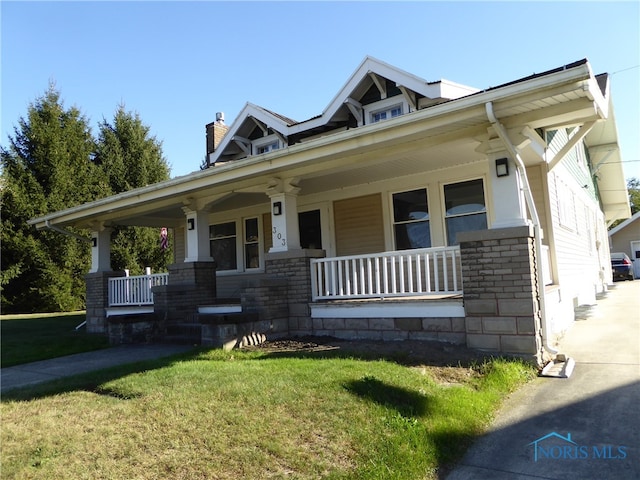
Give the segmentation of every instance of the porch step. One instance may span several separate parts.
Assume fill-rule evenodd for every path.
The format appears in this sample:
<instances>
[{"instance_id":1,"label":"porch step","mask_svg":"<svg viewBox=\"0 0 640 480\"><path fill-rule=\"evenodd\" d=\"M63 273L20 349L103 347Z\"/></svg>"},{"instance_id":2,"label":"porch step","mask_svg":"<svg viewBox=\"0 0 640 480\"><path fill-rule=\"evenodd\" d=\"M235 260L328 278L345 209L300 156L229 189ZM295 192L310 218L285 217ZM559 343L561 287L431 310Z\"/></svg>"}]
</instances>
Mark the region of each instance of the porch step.
<instances>
[{"instance_id":1,"label":"porch step","mask_svg":"<svg viewBox=\"0 0 640 480\"><path fill-rule=\"evenodd\" d=\"M201 324L210 325L243 324L252 322L256 322L260 319L258 313L253 312L231 311L233 312L213 313L200 313L197 315L197 319Z\"/></svg>"}]
</instances>

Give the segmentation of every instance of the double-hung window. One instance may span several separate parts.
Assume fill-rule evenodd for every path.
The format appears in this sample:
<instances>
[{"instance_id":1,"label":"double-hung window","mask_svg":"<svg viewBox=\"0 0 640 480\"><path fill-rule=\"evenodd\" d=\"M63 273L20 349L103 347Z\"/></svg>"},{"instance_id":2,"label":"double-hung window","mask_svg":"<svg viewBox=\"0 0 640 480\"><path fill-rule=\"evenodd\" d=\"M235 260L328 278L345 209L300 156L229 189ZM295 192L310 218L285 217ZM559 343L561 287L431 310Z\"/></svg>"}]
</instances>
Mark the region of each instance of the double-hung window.
<instances>
[{"instance_id":1,"label":"double-hung window","mask_svg":"<svg viewBox=\"0 0 640 480\"><path fill-rule=\"evenodd\" d=\"M485 203L483 183L482 179L478 179L444 186L445 208L446 206L445 219L448 245L452 246L458 243L456 237L458 233L468 231L483 230L487 228L486 204Z\"/></svg>"},{"instance_id":2,"label":"double-hung window","mask_svg":"<svg viewBox=\"0 0 640 480\"><path fill-rule=\"evenodd\" d=\"M237 270L236 222L228 222L226 223L216 224L209 226L210 236L210 251L211 255L216 262L218 271L229 270Z\"/></svg>"},{"instance_id":3,"label":"double-hung window","mask_svg":"<svg viewBox=\"0 0 640 480\"><path fill-rule=\"evenodd\" d=\"M427 248L431 246L429 215L427 200L427 192L424 188L392 194L395 245L397 250L402 250L422 248Z\"/></svg>"},{"instance_id":4,"label":"double-hung window","mask_svg":"<svg viewBox=\"0 0 640 480\"><path fill-rule=\"evenodd\" d=\"M249 218L244 221L245 226L244 241L245 269L254 269L260 267L259 246L259 229L258 218Z\"/></svg>"}]
</instances>

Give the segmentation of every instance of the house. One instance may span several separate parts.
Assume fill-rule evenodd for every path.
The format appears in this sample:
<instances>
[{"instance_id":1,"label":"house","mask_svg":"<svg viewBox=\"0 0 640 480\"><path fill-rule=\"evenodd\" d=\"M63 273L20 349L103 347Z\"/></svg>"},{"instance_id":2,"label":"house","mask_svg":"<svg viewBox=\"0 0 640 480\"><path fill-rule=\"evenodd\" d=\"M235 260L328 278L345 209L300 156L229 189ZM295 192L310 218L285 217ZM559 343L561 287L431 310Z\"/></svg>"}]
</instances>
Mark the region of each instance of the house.
<instances>
[{"instance_id":1,"label":"house","mask_svg":"<svg viewBox=\"0 0 640 480\"><path fill-rule=\"evenodd\" d=\"M208 169L33 219L31 225L63 231L69 225L91 230L92 266L86 277L88 331L109 333L113 341L143 340L190 330L203 344L231 346L280 335L328 335L341 338L388 340L434 340L464 344L472 348L520 355L540 363L554 354L554 340L572 323L574 306L591 302L612 281L606 223L630 215L607 74L595 75L586 59L481 91L445 80L429 82L371 57L366 57L320 115L298 122L249 102L229 127L221 114L206 127ZM115 225L169 227L176 257L168 273L129 278L110 267L110 228Z\"/></svg>"},{"instance_id":2,"label":"house","mask_svg":"<svg viewBox=\"0 0 640 480\"><path fill-rule=\"evenodd\" d=\"M627 254L632 261L633 265L634 275L636 279L640 278L640 211L608 231L611 252L623 252Z\"/></svg>"}]
</instances>

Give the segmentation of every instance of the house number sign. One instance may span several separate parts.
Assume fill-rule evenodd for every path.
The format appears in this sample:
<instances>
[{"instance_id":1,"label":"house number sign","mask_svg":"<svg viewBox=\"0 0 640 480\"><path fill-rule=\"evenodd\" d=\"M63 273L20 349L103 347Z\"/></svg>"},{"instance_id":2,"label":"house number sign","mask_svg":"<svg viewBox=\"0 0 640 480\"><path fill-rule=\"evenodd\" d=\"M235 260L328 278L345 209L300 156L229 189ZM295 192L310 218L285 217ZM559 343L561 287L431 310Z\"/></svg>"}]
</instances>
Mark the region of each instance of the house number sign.
<instances>
[{"instance_id":1,"label":"house number sign","mask_svg":"<svg viewBox=\"0 0 640 480\"><path fill-rule=\"evenodd\" d=\"M273 227L272 231L273 235L274 244L278 243L282 246L286 246L286 239L281 232L278 231L277 227Z\"/></svg>"}]
</instances>

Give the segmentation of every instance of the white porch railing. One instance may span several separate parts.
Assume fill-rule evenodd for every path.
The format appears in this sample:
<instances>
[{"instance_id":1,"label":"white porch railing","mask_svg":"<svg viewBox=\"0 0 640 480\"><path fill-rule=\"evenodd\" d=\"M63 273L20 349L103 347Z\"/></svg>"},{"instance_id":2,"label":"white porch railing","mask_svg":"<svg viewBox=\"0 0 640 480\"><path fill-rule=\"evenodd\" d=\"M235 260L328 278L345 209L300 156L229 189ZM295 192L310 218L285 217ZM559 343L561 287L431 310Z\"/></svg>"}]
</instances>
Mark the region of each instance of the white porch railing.
<instances>
[{"instance_id":1,"label":"white porch railing","mask_svg":"<svg viewBox=\"0 0 640 480\"><path fill-rule=\"evenodd\" d=\"M311 259L312 300L371 298L378 298L398 296L418 296L452 294L462 294L462 284L460 250L458 246L431 248L332 258Z\"/></svg>"},{"instance_id":2,"label":"white porch railing","mask_svg":"<svg viewBox=\"0 0 640 480\"><path fill-rule=\"evenodd\" d=\"M164 285L168 284L168 273L157 274L109 278L108 293L109 306L153 305L153 295L151 288L155 286Z\"/></svg>"}]
</instances>

